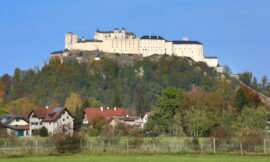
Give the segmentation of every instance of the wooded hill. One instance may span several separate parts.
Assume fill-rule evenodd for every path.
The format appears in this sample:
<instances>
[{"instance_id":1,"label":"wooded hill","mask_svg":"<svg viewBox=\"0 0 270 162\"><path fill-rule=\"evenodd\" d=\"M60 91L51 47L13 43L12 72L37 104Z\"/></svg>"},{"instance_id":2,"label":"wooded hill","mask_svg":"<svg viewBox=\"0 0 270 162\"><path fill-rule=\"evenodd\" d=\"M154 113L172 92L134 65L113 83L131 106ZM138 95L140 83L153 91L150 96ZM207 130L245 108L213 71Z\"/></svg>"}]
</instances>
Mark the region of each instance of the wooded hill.
<instances>
[{"instance_id":1,"label":"wooded hill","mask_svg":"<svg viewBox=\"0 0 270 162\"><path fill-rule=\"evenodd\" d=\"M25 116L32 108L48 106L65 106L68 99L79 103L79 107L84 100L89 98L95 102L94 106L101 105L112 107L122 105L124 107L135 113L140 114L152 110L156 105L157 97L161 95L161 91L168 87L173 87L180 88L187 92L193 91L198 89L209 92L215 92L220 88L221 80L226 80L231 89L236 90L236 86L240 87L239 83L225 74L219 74L212 68L208 67L205 63L199 62L195 62L191 59L174 56L162 55L157 55L150 57L129 59L129 55L120 56L116 54L114 57L101 56L101 60L97 61L90 59L86 62L80 63L71 60L61 64L59 59L53 59L44 65L41 69L37 68L26 70L15 69L13 76L5 75L0 78L0 91L4 91L6 95L2 95L0 102L2 112L7 111ZM123 64L123 59L129 60L129 64ZM80 101L76 101L76 95L78 99L78 95ZM119 103L115 106L115 102Z\"/></svg>"}]
</instances>

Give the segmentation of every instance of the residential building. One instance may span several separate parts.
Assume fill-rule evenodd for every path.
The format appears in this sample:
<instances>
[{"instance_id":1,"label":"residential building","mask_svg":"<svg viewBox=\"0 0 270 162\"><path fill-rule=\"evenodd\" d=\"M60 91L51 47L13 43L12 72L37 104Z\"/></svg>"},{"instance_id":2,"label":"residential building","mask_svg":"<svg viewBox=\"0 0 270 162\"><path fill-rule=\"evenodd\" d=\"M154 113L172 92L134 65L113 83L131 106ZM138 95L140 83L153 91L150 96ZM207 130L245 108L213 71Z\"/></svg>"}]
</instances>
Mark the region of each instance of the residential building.
<instances>
[{"instance_id":1,"label":"residential building","mask_svg":"<svg viewBox=\"0 0 270 162\"><path fill-rule=\"evenodd\" d=\"M74 123L74 118L70 112L65 108L59 107L51 108L47 107L45 108L39 108L32 111L28 116L29 120L30 135L32 136L35 130L41 129L43 126L47 128L49 134L64 133L69 134L73 134Z\"/></svg>"},{"instance_id":2,"label":"residential building","mask_svg":"<svg viewBox=\"0 0 270 162\"><path fill-rule=\"evenodd\" d=\"M117 116L123 116L130 115L130 113L124 108L115 108L117 107L112 108L106 107L108 108L101 107L99 108L86 108L83 113L83 124L91 124L93 120L96 116L102 116L105 120L109 121L112 117Z\"/></svg>"},{"instance_id":3,"label":"residential building","mask_svg":"<svg viewBox=\"0 0 270 162\"><path fill-rule=\"evenodd\" d=\"M20 116L15 115L11 115L9 114L7 115L1 115L0 117L0 121L4 126L7 130L7 133L10 135L15 135L20 137L25 136L29 136L29 130L28 119Z\"/></svg>"}]
</instances>

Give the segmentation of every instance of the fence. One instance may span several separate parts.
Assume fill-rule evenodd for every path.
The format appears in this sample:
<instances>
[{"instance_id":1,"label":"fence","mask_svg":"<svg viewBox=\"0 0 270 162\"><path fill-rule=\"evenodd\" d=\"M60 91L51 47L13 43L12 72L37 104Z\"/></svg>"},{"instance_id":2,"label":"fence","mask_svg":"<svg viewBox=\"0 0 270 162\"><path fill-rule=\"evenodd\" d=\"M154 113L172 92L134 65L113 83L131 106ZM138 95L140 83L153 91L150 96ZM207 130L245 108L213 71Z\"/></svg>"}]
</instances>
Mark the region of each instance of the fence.
<instances>
[{"instance_id":1,"label":"fence","mask_svg":"<svg viewBox=\"0 0 270 162\"><path fill-rule=\"evenodd\" d=\"M79 146L83 152L136 152L153 153L151 152L160 153L166 153L189 152L219 153L236 153L243 154L247 153L270 154L270 139L264 139L262 143L257 144L253 144L243 143L236 140L232 141L221 141L214 138L197 139L187 138L179 139L181 138L170 138L168 137L164 139L154 138L123 138L105 137L97 138L85 140L80 142ZM27 138L22 139L10 140L4 140L0 141L0 155L27 154L48 154L56 152L56 144L50 140L50 138L39 139Z\"/></svg>"}]
</instances>

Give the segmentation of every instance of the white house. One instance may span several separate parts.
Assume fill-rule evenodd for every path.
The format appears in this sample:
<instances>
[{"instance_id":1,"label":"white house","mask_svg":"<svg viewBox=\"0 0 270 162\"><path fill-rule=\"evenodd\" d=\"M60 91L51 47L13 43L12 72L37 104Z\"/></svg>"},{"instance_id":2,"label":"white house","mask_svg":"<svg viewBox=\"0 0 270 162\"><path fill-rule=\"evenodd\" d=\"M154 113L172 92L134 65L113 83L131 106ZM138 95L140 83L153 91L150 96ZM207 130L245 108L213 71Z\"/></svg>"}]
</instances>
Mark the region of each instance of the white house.
<instances>
[{"instance_id":1,"label":"white house","mask_svg":"<svg viewBox=\"0 0 270 162\"><path fill-rule=\"evenodd\" d=\"M14 134L15 135L20 137L25 136L29 136L29 127L27 118L26 118L19 116L15 115L11 115L7 114L9 115L1 115L0 117L0 121L4 126L7 130L7 133L10 135Z\"/></svg>"},{"instance_id":2,"label":"white house","mask_svg":"<svg viewBox=\"0 0 270 162\"><path fill-rule=\"evenodd\" d=\"M51 108L45 107L47 108L39 108L34 110L30 113L28 117L29 119L29 126L30 136L32 136L34 131L39 129L43 127L43 126L47 128L49 134L62 133L73 134L74 123L74 118L68 110L64 108L59 107Z\"/></svg>"}]
</instances>

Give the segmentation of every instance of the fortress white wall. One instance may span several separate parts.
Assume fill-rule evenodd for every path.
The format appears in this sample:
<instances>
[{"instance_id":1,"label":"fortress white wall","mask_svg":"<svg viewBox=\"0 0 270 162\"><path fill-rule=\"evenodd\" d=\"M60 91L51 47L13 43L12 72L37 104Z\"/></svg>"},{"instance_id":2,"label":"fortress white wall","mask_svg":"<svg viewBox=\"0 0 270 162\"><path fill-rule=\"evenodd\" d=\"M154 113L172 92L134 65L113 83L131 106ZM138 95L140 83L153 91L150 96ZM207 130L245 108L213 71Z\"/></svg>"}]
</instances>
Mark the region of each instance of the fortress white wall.
<instances>
[{"instance_id":1,"label":"fortress white wall","mask_svg":"<svg viewBox=\"0 0 270 162\"><path fill-rule=\"evenodd\" d=\"M165 54L165 40L153 39L141 39L140 42L140 50L139 50L142 55L143 53L143 56L149 56L155 54Z\"/></svg>"},{"instance_id":2,"label":"fortress white wall","mask_svg":"<svg viewBox=\"0 0 270 162\"><path fill-rule=\"evenodd\" d=\"M167 41L161 37L157 36L145 36L141 38L137 38L133 33L128 32L124 29L118 30L120 29L114 29L113 31L109 31L105 32L97 30L94 34L94 40L87 40L83 38L79 39L77 34L69 33L65 33L65 49L72 50L93 51L97 50L109 53L143 54L141 55L145 56L149 56L155 54L163 54L174 55L182 57L188 57L192 58L196 62L200 61L205 62L208 66L213 67L217 67L218 63L218 59L215 57L204 57L203 52L203 44L195 41L189 41L187 37L182 40L174 41Z\"/></svg>"},{"instance_id":3,"label":"fortress white wall","mask_svg":"<svg viewBox=\"0 0 270 162\"><path fill-rule=\"evenodd\" d=\"M204 59L203 54L203 45L193 44L174 44L173 47L173 51L174 55L184 57L189 57L193 59L195 61L202 61Z\"/></svg>"},{"instance_id":4,"label":"fortress white wall","mask_svg":"<svg viewBox=\"0 0 270 162\"><path fill-rule=\"evenodd\" d=\"M102 51L112 53L120 53L135 54L139 54L139 38L123 38L117 39L119 38L114 38L112 39L107 39L103 41L103 45L101 49L99 50Z\"/></svg>"}]
</instances>

